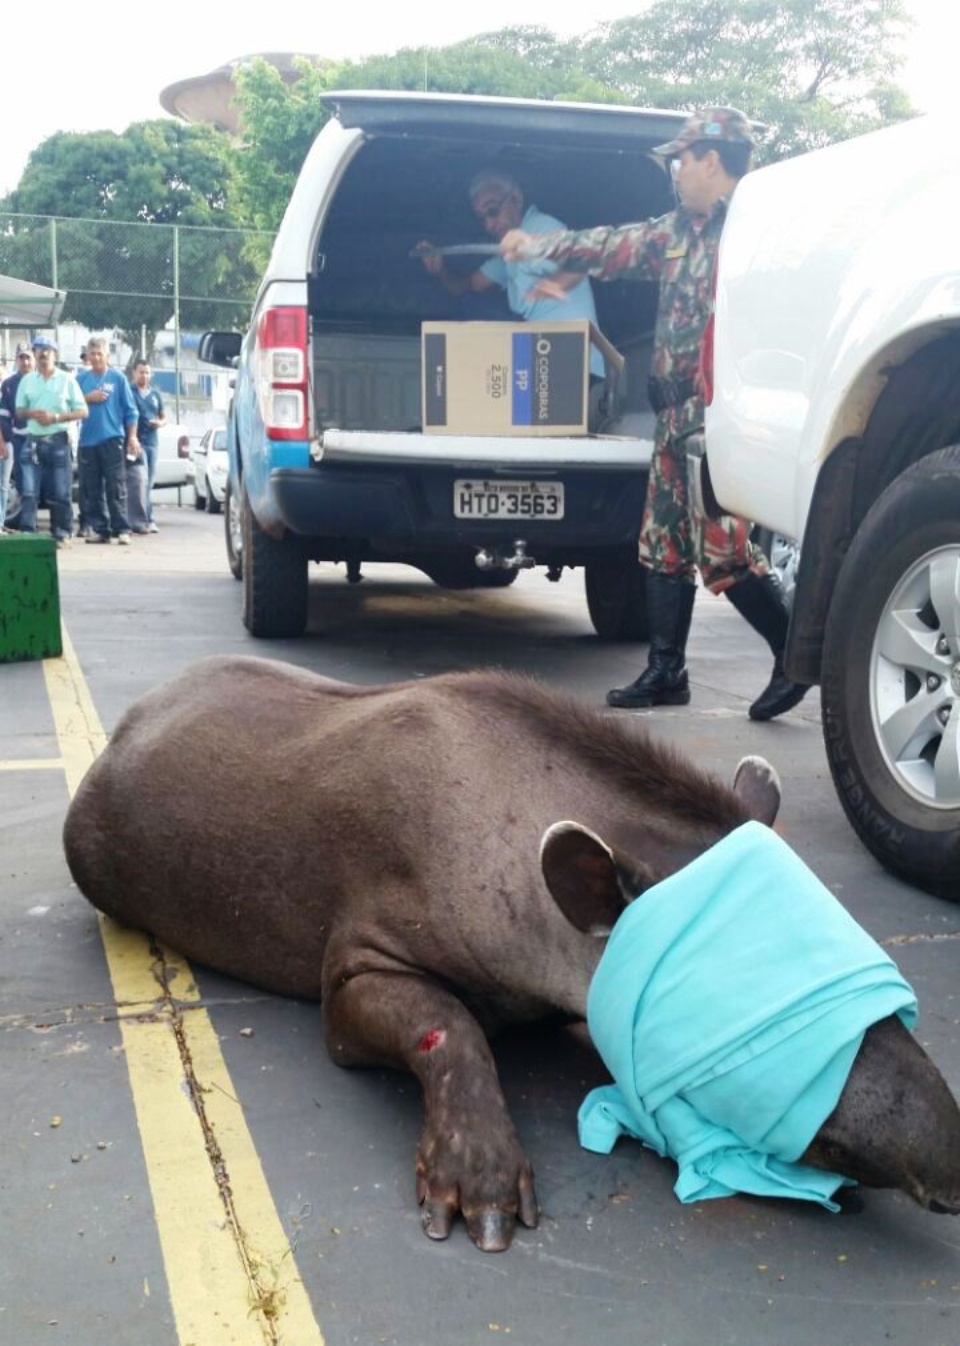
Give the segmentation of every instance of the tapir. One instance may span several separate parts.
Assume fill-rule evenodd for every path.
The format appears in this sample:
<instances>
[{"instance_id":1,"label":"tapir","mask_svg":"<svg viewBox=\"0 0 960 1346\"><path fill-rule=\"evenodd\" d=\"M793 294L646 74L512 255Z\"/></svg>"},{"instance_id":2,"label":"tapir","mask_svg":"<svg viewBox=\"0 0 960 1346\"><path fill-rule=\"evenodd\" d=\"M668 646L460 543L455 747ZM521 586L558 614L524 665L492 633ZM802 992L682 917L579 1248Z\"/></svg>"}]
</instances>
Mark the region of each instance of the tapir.
<instances>
[{"instance_id":1,"label":"tapir","mask_svg":"<svg viewBox=\"0 0 960 1346\"><path fill-rule=\"evenodd\" d=\"M328 1048L337 1064L408 1069L422 1085L426 1115L416 1157L416 1186L426 1235L445 1239L459 1210L476 1245L489 1252L509 1246L517 1219L533 1228L539 1219L532 1174L502 1095L488 1039L499 1027L550 1018L583 1019L588 988L610 930L625 905L751 818L772 826L781 801L777 773L760 757L741 762L729 787L632 723L603 715L530 679L485 670L375 687L348 686L280 662L220 655L198 663L131 706L74 797L63 830L67 862L80 889L95 906L121 923L143 929L192 960L277 993L322 1000ZM822 1125L802 1160L875 1186L901 1188L930 1211L960 1212L960 1112L942 1076L898 1018L888 1018L868 1029L837 1107Z\"/></svg>"}]
</instances>

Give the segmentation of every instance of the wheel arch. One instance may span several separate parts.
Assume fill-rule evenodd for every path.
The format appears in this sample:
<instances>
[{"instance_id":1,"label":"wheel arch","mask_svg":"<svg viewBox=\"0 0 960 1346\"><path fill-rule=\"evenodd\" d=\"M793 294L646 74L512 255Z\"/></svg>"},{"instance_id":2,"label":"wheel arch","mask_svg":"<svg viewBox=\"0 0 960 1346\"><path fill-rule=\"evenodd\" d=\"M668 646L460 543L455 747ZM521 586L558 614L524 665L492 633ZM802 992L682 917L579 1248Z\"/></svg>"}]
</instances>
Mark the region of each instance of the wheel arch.
<instances>
[{"instance_id":1,"label":"wheel arch","mask_svg":"<svg viewBox=\"0 0 960 1346\"><path fill-rule=\"evenodd\" d=\"M850 388L844 406L834 422L837 437L818 474L804 532L794 608L785 660L791 677L811 684L820 682L825 626L841 563L864 517L885 488L911 465L935 451L960 441L960 326L914 329L908 337L879 351Z\"/></svg>"}]
</instances>

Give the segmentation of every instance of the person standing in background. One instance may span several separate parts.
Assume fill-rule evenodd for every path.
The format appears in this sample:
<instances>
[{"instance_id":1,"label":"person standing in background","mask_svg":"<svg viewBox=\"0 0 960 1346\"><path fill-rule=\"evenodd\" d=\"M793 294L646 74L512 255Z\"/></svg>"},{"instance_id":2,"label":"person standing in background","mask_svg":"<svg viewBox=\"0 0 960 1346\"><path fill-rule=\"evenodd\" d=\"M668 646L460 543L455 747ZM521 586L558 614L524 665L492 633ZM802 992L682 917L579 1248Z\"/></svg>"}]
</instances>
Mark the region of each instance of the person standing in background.
<instances>
[{"instance_id":1,"label":"person standing in background","mask_svg":"<svg viewBox=\"0 0 960 1346\"><path fill-rule=\"evenodd\" d=\"M8 503L9 490L13 461L13 449L12 444L8 444L3 434L3 421L0 419L0 534L6 531L4 524L6 518Z\"/></svg>"},{"instance_id":2,"label":"person standing in background","mask_svg":"<svg viewBox=\"0 0 960 1346\"><path fill-rule=\"evenodd\" d=\"M160 392L151 386L152 369L148 361L142 357L135 362L133 373L132 390L134 401L138 414L137 436L145 458L146 483L145 488L145 520L141 527L138 519L130 518L134 531L158 532L158 528L153 518L152 488L155 475L158 450L158 430L166 424L164 404ZM128 464L128 487L130 473Z\"/></svg>"},{"instance_id":3,"label":"person standing in background","mask_svg":"<svg viewBox=\"0 0 960 1346\"><path fill-rule=\"evenodd\" d=\"M79 372L78 381L90 414L82 424L79 446L81 504L86 522L92 531L86 542L109 544L112 534L121 545L130 545L131 531L126 512L125 453L137 458L141 453L136 431L138 418L128 380L123 374L109 366L107 342L102 338L93 338L87 342L89 369Z\"/></svg>"},{"instance_id":4,"label":"person standing in background","mask_svg":"<svg viewBox=\"0 0 960 1346\"><path fill-rule=\"evenodd\" d=\"M51 338L36 337L33 344L38 369L22 377L17 388L16 413L27 425L25 445L20 465L21 490L20 531L35 532L37 507L42 494L49 505L51 530L59 547L69 546L72 536L72 451L65 425L87 417L87 406L74 375L57 367L58 344Z\"/></svg>"},{"instance_id":5,"label":"person standing in background","mask_svg":"<svg viewBox=\"0 0 960 1346\"><path fill-rule=\"evenodd\" d=\"M11 452L11 457L7 460L10 464L10 479L19 493L20 489L20 463L23 455L27 428L16 416L16 397L19 384L24 375L33 372L35 365L33 349L24 342L16 347L16 371L0 382L0 432ZM4 519L0 517L0 525Z\"/></svg>"}]
</instances>

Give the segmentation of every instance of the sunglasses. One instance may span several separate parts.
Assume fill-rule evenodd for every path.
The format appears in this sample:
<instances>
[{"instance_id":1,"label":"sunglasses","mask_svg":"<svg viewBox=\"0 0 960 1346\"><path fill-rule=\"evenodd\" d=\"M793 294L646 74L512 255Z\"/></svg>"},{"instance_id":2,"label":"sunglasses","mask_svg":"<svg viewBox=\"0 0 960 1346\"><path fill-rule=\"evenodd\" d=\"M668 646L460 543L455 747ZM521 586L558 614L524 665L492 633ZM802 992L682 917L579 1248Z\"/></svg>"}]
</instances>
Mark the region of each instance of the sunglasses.
<instances>
[{"instance_id":1,"label":"sunglasses","mask_svg":"<svg viewBox=\"0 0 960 1346\"><path fill-rule=\"evenodd\" d=\"M499 216L506 201L514 194L512 190L501 197L499 201L489 204L476 212L480 219L487 221L493 220Z\"/></svg>"}]
</instances>

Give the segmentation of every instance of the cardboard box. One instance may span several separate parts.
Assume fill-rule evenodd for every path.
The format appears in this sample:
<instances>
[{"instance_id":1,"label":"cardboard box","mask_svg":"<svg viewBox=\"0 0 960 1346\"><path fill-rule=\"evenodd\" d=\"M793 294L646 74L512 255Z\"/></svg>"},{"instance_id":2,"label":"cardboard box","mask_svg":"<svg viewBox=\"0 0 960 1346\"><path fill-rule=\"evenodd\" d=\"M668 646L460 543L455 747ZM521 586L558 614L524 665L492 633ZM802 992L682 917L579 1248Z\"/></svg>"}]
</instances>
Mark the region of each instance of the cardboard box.
<instances>
[{"instance_id":1,"label":"cardboard box","mask_svg":"<svg viewBox=\"0 0 960 1346\"><path fill-rule=\"evenodd\" d=\"M37 660L62 654L58 577L55 542L51 536L30 534L0 536L0 663L25 660Z\"/></svg>"},{"instance_id":2,"label":"cardboard box","mask_svg":"<svg viewBox=\"0 0 960 1346\"><path fill-rule=\"evenodd\" d=\"M624 363L622 357L588 320L571 320L546 323L458 322L422 323L422 421L424 433L441 435L540 436L572 436L588 434L590 346L597 346L605 358L608 380L618 377Z\"/></svg>"}]
</instances>

